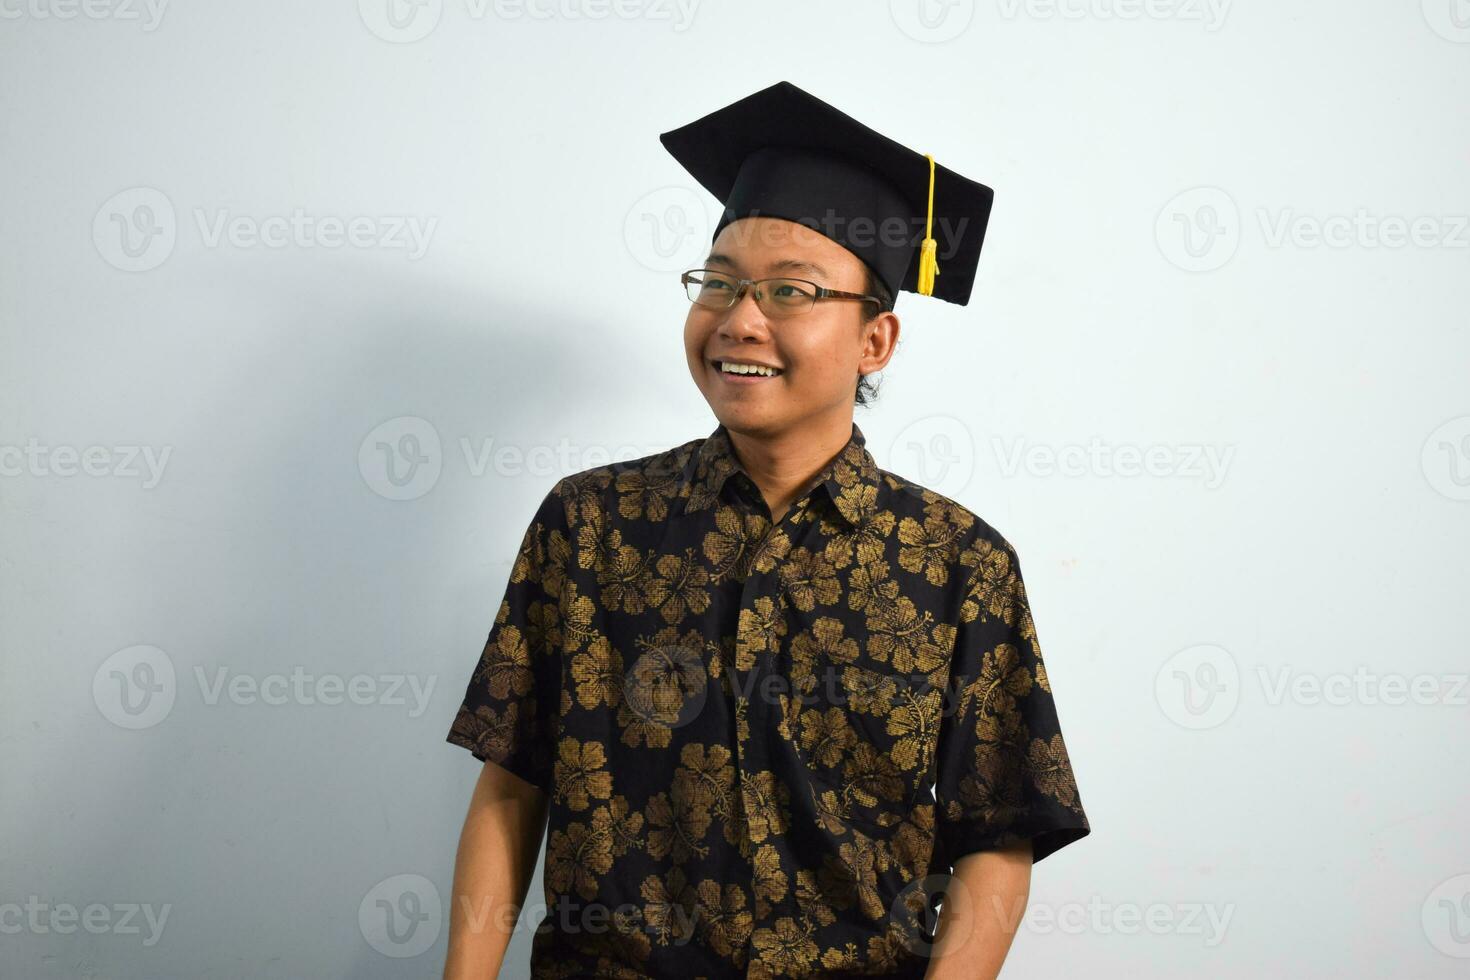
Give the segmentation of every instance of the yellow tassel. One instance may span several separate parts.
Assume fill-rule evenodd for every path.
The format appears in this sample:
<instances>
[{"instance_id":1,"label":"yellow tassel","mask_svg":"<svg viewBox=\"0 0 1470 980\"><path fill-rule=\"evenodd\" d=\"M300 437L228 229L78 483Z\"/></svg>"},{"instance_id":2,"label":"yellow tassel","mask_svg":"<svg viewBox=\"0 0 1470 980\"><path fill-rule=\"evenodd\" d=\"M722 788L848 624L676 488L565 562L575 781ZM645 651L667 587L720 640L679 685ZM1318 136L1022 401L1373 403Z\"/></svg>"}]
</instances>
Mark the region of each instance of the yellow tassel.
<instances>
[{"instance_id":1,"label":"yellow tassel","mask_svg":"<svg viewBox=\"0 0 1470 980\"><path fill-rule=\"evenodd\" d=\"M923 295L933 295L935 277L939 275L937 260L937 242L932 236L934 187L935 177L935 162L932 155L926 154L930 169L925 237L921 244L921 252L917 280L918 292Z\"/></svg>"}]
</instances>

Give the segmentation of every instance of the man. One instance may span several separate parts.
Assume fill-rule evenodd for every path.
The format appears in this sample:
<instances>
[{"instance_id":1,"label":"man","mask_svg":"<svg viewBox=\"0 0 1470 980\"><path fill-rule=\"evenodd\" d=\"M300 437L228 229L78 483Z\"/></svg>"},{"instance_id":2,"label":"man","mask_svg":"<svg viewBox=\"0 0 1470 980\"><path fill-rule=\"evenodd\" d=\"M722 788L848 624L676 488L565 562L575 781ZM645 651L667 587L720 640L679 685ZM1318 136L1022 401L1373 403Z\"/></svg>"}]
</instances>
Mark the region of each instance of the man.
<instances>
[{"instance_id":1,"label":"man","mask_svg":"<svg viewBox=\"0 0 1470 980\"><path fill-rule=\"evenodd\" d=\"M886 366L900 333L892 298L902 289L963 304L969 299L992 192L891 141L784 81L661 137L667 149L727 206L703 266L682 276L691 304L683 335L690 372L720 423L710 435L659 454L565 476L546 496L528 528L487 643L447 739L486 761L465 822L455 874L447 977L491 976L498 970L549 819L543 918L533 941L532 977L995 977L1026 903L1031 864L1091 832L1070 767L1014 548L994 529L957 502L877 467L852 416L864 377Z\"/></svg>"}]
</instances>

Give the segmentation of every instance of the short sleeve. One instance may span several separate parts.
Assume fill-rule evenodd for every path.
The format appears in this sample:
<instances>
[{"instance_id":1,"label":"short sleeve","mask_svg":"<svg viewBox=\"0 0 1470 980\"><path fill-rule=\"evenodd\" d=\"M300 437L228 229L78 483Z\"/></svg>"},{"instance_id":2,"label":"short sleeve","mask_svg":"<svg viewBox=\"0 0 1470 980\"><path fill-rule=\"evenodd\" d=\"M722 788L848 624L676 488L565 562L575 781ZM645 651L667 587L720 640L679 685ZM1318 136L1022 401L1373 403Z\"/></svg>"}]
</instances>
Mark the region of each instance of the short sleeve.
<instances>
[{"instance_id":1,"label":"short sleeve","mask_svg":"<svg viewBox=\"0 0 1470 980\"><path fill-rule=\"evenodd\" d=\"M1007 542L982 540L966 549L964 560L977 562L965 585L937 749L935 783L937 841L933 866L944 871L968 854L1032 840L1034 863L1090 832L1061 730L1016 554Z\"/></svg>"},{"instance_id":2,"label":"short sleeve","mask_svg":"<svg viewBox=\"0 0 1470 980\"><path fill-rule=\"evenodd\" d=\"M469 750L479 760L493 762L550 794L552 783L552 761L560 711L562 631L561 602L569 545L563 479L546 495L525 532L488 638L446 740Z\"/></svg>"}]
</instances>

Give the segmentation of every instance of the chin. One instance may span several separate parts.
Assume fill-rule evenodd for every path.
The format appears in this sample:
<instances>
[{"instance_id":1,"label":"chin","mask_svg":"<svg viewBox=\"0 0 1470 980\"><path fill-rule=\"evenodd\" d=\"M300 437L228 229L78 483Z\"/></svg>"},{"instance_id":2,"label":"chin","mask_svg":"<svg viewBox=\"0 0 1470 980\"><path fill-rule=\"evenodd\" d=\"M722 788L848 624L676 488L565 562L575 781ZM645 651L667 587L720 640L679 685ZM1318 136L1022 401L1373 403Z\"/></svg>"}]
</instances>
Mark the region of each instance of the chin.
<instances>
[{"instance_id":1,"label":"chin","mask_svg":"<svg viewBox=\"0 0 1470 980\"><path fill-rule=\"evenodd\" d=\"M715 412L716 417L730 430L756 435L772 433L784 430L792 420L790 413L773 411L762 407L721 405Z\"/></svg>"}]
</instances>

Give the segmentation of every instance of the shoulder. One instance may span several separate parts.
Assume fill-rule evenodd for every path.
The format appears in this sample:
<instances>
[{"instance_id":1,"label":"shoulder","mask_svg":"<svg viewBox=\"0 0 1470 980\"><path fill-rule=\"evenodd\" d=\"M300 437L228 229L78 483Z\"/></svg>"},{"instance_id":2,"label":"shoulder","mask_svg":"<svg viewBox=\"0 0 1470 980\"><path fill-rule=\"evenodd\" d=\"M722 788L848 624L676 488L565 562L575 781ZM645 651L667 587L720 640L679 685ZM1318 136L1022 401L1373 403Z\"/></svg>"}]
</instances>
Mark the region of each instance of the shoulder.
<instances>
[{"instance_id":1,"label":"shoulder","mask_svg":"<svg viewBox=\"0 0 1470 980\"><path fill-rule=\"evenodd\" d=\"M892 532L898 539L898 560L901 565L917 552L936 549L947 572L936 577L943 580L945 621L962 623L995 618L1010 624L1019 624L1024 634L1032 634L1020 559L1015 547L1004 533L969 507L951 497L894 473L883 471L879 506L895 515Z\"/></svg>"},{"instance_id":2,"label":"shoulder","mask_svg":"<svg viewBox=\"0 0 1470 980\"><path fill-rule=\"evenodd\" d=\"M697 438L658 452L587 468L567 475L556 482L547 495L548 500L555 498L565 506L568 525L584 521L595 513L616 512L618 495L650 493L670 498L681 494L683 478L689 463L705 439Z\"/></svg>"},{"instance_id":3,"label":"shoulder","mask_svg":"<svg viewBox=\"0 0 1470 980\"><path fill-rule=\"evenodd\" d=\"M904 521L920 524L927 536L944 535L954 542L957 562L973 566L975 557L997 551L1015 556L1015 548L1001 531L968 506L953 498L891 471L880 469L882 487L879 496L879 506L892 512L898 523L900 532Z\"/></svg>"}]
</instances>

